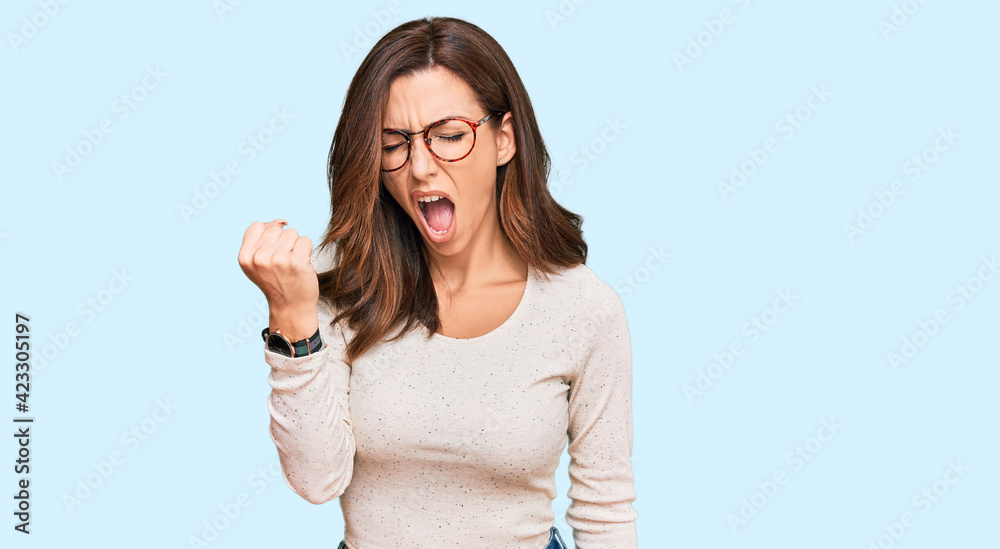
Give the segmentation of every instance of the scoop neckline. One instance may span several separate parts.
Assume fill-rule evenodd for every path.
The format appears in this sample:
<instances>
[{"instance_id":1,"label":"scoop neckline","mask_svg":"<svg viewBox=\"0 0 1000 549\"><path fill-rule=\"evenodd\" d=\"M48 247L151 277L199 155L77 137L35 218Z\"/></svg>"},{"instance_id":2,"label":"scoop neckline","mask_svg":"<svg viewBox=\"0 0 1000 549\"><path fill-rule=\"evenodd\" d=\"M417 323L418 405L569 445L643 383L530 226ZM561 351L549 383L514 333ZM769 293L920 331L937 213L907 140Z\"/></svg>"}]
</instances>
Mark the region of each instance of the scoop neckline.
<instances>
[{"instance_id":1,"label":"scoop neckline","mask_svg":"<svg viewBox=\"0 0 1000 549\"><path fill-rule=\"evenodd\" d=\"M438 341L443 341L452 344L458 344L477 343L491 339L506 331L510 330L512 325L516 323L519 319L527 305L535 283L535 275L533 266L529 265L525 286L518 304L515 309L503 323L489 332L480 336L471 338L456 338L440 334L432 331L431 338Z\"/></svg>"}]
</instances>

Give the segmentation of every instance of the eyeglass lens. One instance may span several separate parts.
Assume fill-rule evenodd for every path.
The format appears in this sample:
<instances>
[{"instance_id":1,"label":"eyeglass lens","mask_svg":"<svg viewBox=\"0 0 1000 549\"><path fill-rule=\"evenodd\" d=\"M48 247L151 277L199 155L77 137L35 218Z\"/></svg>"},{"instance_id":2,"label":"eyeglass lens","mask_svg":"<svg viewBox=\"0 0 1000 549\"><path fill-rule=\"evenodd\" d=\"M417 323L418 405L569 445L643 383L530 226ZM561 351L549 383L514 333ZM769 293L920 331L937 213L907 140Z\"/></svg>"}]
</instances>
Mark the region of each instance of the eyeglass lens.
<instances>
[{"instance_id":1,"label":"eyeglass lens","mask_svg":"<svg viewBox=\"0 0 1000 549\"><path fill-rule=\"evenodd\" d=\"M470 153L475 141L472 126L467 122L460 120L450 120L432 125L427 134L431 151L437 156L446 161L454 161L462 158ZM401 167L407 160L409 153L409 149L406 138L399 132L383 132L382 139L382 169L391 170ZM411 139L422 139L422 135L411 136Z\"/></svg>"}]
</instances>

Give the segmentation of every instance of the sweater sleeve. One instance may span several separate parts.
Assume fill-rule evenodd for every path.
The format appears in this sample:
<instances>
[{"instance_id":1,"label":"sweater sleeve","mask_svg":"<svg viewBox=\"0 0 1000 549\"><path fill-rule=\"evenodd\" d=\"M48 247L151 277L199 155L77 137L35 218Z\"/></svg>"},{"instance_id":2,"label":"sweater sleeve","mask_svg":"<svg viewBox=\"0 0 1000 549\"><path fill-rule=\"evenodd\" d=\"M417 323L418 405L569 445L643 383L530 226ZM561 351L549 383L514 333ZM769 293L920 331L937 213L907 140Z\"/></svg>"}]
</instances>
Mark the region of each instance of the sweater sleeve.
<instances>
[{"instance_id":1,"label":"sweater sleeve","mask_svg":"<svg viewBox=\"0 0 1000 549\"><path fill-rule=\"evenodd\" d=\"M270 435L277 449L285 483L296 493L311 503L320 504L340 496L351 482L356 447L348 405L350 368L343 360L342 355L346 342L340 323L331 328L332 315L321 299L318 312L319 326L325 347L311 355L291 358L264 348L265 361L271 368L268 381L272 389L267 402L270 413Z\"/></svg>"},{"instance_id":2,"label":"sweater sleeve","mask_svg":"<svg viewBox=\"0 0 1000 549\"><path fill-rule=\"evenodd\" d=\"M619 296L606 282L598 294L597 305L584 315L590 319L581 326L582 335L590 340L589 351L579 365L571 382L569 398L569 473L571 484L568 493L571 503L566 512L567 524L572 527L576 549L637 549L636 512L631 504L637 497L634 487L631 458L633 440L631 343L624 307Z\"/></svg>"}]
</instances>

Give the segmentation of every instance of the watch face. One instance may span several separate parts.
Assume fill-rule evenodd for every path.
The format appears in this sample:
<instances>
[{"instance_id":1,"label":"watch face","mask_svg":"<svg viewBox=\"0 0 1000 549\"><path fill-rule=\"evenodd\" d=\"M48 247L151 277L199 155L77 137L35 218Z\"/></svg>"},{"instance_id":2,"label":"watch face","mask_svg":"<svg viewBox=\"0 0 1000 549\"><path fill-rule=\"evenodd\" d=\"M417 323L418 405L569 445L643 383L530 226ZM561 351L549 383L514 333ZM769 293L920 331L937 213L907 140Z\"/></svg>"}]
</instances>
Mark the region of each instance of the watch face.
<instances>
[{"instance_id":1,"label":"watch face","mask_svg":"<svg viewBox=\"0 0 1000 549\"><path fill-rule=\"evenodd\" d=\"M267 338L267 345L269 349L287 356L292 356L292 350L285 338L278 334L269 334Z\"/></svg>"}]
</instances>

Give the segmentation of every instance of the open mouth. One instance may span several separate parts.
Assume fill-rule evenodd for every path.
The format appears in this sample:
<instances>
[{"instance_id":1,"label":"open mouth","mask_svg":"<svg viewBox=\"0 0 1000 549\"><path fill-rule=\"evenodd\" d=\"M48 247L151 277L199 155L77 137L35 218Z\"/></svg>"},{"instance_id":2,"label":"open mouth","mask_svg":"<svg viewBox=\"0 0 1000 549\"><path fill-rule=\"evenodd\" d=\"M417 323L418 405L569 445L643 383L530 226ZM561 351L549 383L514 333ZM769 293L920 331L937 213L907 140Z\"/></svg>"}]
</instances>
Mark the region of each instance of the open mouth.
<instances>
[{"instance_id":1,"label":"open mouth","mask_svg":"<svg viewBox=\"0 0 1000 549\"><path fill-rule=\"evenodd\" d=\"M417 203L422 215L424 222L429 234L440 236L444 236L452 229L455 218L455 206L448 198L441 196L425 196L417 198Z\"/></svg>"}]
</instances>

